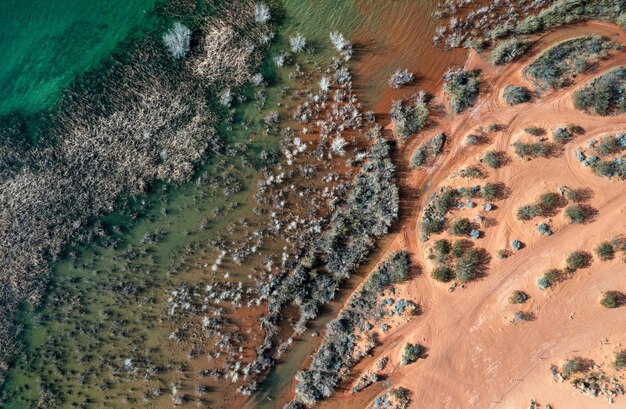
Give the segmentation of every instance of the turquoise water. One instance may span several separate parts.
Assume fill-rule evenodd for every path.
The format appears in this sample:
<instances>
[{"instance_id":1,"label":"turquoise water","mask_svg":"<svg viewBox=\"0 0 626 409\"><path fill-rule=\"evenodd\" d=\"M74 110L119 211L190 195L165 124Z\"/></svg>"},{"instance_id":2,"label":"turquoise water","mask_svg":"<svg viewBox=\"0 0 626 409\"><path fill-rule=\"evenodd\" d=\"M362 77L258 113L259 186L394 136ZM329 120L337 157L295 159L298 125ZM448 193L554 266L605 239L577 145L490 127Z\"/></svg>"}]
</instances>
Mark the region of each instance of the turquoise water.
<instances>
[{"instance_id":1,"label":"turquoise water","mask_svg":"<svg viewBox=\"0 0 626 409\"><path fill-rule=\"evenodd\" d=\"M61 91L78 75L95 67L112 52L116 45L139 27L144 25L157 0L0 0L0 116L18 112L25 115L48 109L55 103Z\"/></svg>"}]
</instances>

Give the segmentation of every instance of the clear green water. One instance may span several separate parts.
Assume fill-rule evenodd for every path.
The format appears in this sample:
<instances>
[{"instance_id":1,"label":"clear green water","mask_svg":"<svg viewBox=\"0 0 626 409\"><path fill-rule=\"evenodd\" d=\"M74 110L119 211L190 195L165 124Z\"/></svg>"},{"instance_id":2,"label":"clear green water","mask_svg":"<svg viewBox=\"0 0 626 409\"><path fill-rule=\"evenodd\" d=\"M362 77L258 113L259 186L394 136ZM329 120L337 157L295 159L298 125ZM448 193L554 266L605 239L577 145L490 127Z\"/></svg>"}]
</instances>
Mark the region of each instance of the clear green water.
<instances>
[{"instance_id":1,"label":"clear green water","mask_svg":"<svg viewBox=\"0 0 626 409\"><path fill-rule=\"evenodd\" d=\"M158 0L1 0L0 8L0 116L18 112L26 115L50 108L56 101L61 91L78 75L95 67L112 52L116 45L139 27L146 26L151 11Z\"/></svg>"}]
</instances>

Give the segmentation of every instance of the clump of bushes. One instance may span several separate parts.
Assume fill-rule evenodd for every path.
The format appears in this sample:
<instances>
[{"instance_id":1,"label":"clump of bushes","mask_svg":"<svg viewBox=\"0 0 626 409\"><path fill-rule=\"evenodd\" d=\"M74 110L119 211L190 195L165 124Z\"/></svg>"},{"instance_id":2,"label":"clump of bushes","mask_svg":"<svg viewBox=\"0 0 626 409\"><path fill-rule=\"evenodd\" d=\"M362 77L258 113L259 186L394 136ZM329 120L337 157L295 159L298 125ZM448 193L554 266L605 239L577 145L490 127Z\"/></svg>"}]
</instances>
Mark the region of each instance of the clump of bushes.
<instances>
[{"instance_id":1,"label":"clump of bushes","mask_svg":"<svg viewBox=\"0 0 626 409\"><path fill-rule=\"evenodd\" d=\"M484 157L483 159L486 164L490 167L494 169L500 168L503 164L504 162L503 158L504 154L503 152L499 152L491 151L491 150L486 152Z\"/></svg>"},{"instance_id":2,"label":"clump of bushes","mask_svg":"<svg viewBox=\"0 0 626 409\"><path fill-rule=\"evenodd\" d=\"M525 87L512 85L508 85L504 90L502 95L505 102L509 105L515 105L528 102L532 99L532 95L530 91Z\"/></svg>"},{"instance_id":3,"label":"clump of bushes","mask_svg":"<svg viewBox=\"0 0 626 409\"><path fill-rule=\"evenodd\" d=\"M613 365L616 370L621 370L625 368L626 368L626 350L622 350L618 352L617 352L615 356L615 360Z\"/></svg>"},{"instance_id":4,"label":"clump of bushes","mask_svg":"<svg viewBox=\"0 0 626 409\"><path fill-rule=\"evenodd\" d=\"M541 277L537 280L537 284L541 289L545 289L551 286L555 283L559 281L561 277L561 271L557 269L550 269Z\"/></svg>"},{"instance_id":5,"label":"clump of bushes","mask_svg":"<svg viewBox=\"0 0 626 409\"><path fill-rule=\"evenodd\" d=\"M449 230L450 234L457 236L466 236L470 234L471 228L471 223L468 218L462 218L451 223Z\"/></svg>"},{"instance_id":6,"label":"clump of bushes","mask_svg":"<svg viewBox=\"0 0 626 409\"><path fill-rule=\"evenodd\" d=\"M492 50L491 55L494 65L500 66L506 64L515 60L521 56L527 49L530 43L518 39L514 37L502 41Z\"/></svg>"},{"instance_id":7,"label":"clump of bushes","mask_svg":"<svg viewBox=\"0 0 626 409\"><path fill-rule=\"evenodd\" d=\"M626 112L626 100L623 96L626 92L626 67L618 67L596 78L589 84L577 90L574 94L574 104L577 109L597 115L604 116L613 115Z\"/></svg>"},{"instance_id":8,"label":"clump of bushes","mask_svg":"<svg viewBox=\"0 0 626 409\"><path fill-rule=\"evenodd\" d=\"M525 303L528 299L528 295L524 292L519 290L517 290L513 292L509 298L509 302L512 304L521 304Z\"/></svg>"},{"instance_id":9,"label":"clump of bushes","mask_svg":"<svg viewBox=\"0 0 626 409\"><path fill-rule=\"evenodd\" d=\"M592 261L592 256L589 252L583 251L575 251L570 253L566 259L566 264L567 270L572 272L581 269L586 268L590 266Z\"/></svg>"},{"instance_id":10,"label":"clump of bushes","mask_svg":"<svg viewBox=\"0 0 626 409\"><path fill-rule=\"evenodd\" d=\"M413 168L419 167L425 165L428 159L432 155L436 156L442 153L445 142L445 135L442 133L438 133L440 134L435 135L432 139L418 147L413 154L411 160L411 164Z\"/></svg>"},{"instance_id":11,"label":"clump of bushes","mask_svg":"<svg viewBox=\"0 0 626 409\"><path fill-rule=\"evenodd\" d=\"M611 260L615 258L615 249L613 244L609 241L605 241L598 245L595 250L596 254L600 260L604 261Z\"/></svg>"},{"instance_id":12,"label":"clump of bushes","mask_svg":"<svg viewBox=\"0 0 626 409\"><path fill-rule=\"evenodd\" d=\"M547 158L551 156L555 153L554 147L548 143L544 142L525 143L518 141L513 144L516 155L523 158Z\"/></svg>"},{"instance_id":13,"label":"clump of bushes","mask_svg":"<svg viewBox=\"0 0 626 409\"><path fill-rule=\"evenodd\" d=\"M617 308L623 305L625 300L626 300L626 296L622 292L618 291L608 291L604 293L604 294L600 302L604 307L612 309Z\"/></svg>"},{"instance_id":14,"label":"clump of bushes","mask_svg":"<svg viewBox=\"0 0 626 409\"><path fill-rule=\"evenodd\" d=\"M425 210L422 218L421 229L425 235L442 232L444 228L446 219L446 215L452 208L456 206L458 199L458 191L449 188L445 188L444 190L433 197L429 202Z\"/></svg>"},{"instance_id":15,"label":"clump of bushes","mask_svg":"<svg viewBox=\"0 0 626 409\"><path fill-rule=\"evenodd\" d=\"M607 55L609 51L617 48L616 44L606 40L599 36L585 36L563 42L552 47L537 58L525 68L525 73L532 78L540 88L545 88L550 87L554 89L561 88L570 84L574 76L587 70L591 65Z\"/></svg>"},{"instance_id":16,"label":"clump of bushes","mask_svg":"<svg viewBox=\"0 0 626 409\"><path fill-rule=\"evenodd\" d=\"M556 129L555 130L553 135L555 142L562 144L564 144L568 142L572 139L573 135L573 133L568 130L568 129L564 127L560 127Z\"/></svg>"},{"instance_id":17,"label":"clump of bushes","mask_svg":"<svg viewBox=\"0 0 626 409\"><path fill-rule=\"evenodd\" d=\"M444 90L449 100L450 110L455 114L459 114L473 106L478 95L479 91L479 73L475 71L455 70L450 70L444 76Z\"/></svg>"},{"instance_id":18,"label":"clump of bushes","mask_svg":"<svg viewBox=\"0 0 626 409\"><path fill-rule=\"evenodd\" d=\"M541 136L545 134L545 130L543 128L537 127L529 127L524 129L525 132L533 136Z\"/></svg>"},{"instance_id":19,"label":"clump of bushes","mask_svg":"<svg viewBox=\"0 0 626 409\"><path fill-rule=\"evenodd\" d=\"M583 204L575 204L570 206L565 210L565 214L571 223L583 224L591 220L595 216L596 212L593 208L587 205Z\"/></svg>"},{"instance_id":20,"label":"clump of bushes","mask_svg":"<svg viewBox=\"0 0 626 409\"><path fill-rule=\"evenodd\" d=\"M574 374L584 372L588 370L590 366L590 362L580 357L575 357L568 360L562 364L561 369L561 373L564 378L567 379Z\"/></svg>"},{"instance_id":21,"label":"clump of bushes","mask_svg":"<svg viewBox=\"0 0 626 409\"><path fill-rule=\"evenodd\" d=\"M537 229L541 235L549 236L553 234L553 232L549 226L549 225L545 223L542 223L538 225Z\"/></svg>"},{"instance_id":22,"label":"clump of bushes","mask_svg":"<svg viewBox=\"0 0 626 409\"><path fill-rule=\"evenodd\" d=\"M517 211L517 219L527 221L541 215L546 216L553 214L556 209L563 206L564 202L558 194L553 192L547 192L540 196L536 204L520 206Z\"/></svg>"},{"instance_id":23,"label":"clump of bushes","mask_svg":"<svg viewBox=\"0 0 626 409\"><path fill-rule=\"evenodd\" d=\"M405 141L411 136L423 128L427 123L429 115L429 111L425 94L421 93L419 95L415 95L409 100L404 99L398 100L393 102L390 116L394 123L395 134L401 141Z\"/></svg>"},{"instance_id":24,"label":"clump of bushes","mask_svg":"<svg viewBox=\"0 0 626 409\"><path fill-rule=\"evenodd\" d=\"M455 274L457 279L462 283L466 283L473 280L478 277L481 273L485 263L484 253L477 249L472 248L464 251L464 252L458 260L455 269Z\"/></svg>"},{"instance_id":25,"label":"clump of bushes","mask_svg":"<svg viewBox=\"0 0 626 409\"><path fill-rule=\"evenodd\" d=\"M431 274L431 277L440 282L445 282L443 283L449 282L455 278L455 274L453 270L448 267L448 266L443 265L435 268Z\"/></svg>"},{"instance_id":26,"label":"clump of bushes","mask_svg":"<svg viewBox=\"0 0 626 409\"><path fill-rule=\"evenodd\" d=\"M398 251L389 256L370 276L361 290L350 299L349 307L341 311L338 317L327 325L327 332L318 351L314 354L312 362L308 370L300 371L297 376L296 395L298 400L308 405L330 396L338 382L341 370L354 364L352 356L356 343L356 337L353 331L364 322L376 305L376 300L379 293L389 286L406 280L411 268L410 255L405 251Z\"/></svg>"},{"instance_id":27,"label":"clump of bushes","mask_svg":"<svg viewBox=\"0 0 626 409\"><path fill-rule=\"evenodd\" d=\"M407 343L404 348L402 357L401 358L401 365L407 365L415 362L422 356L424 352L424 348L419 344Z\"/></svg>"},{"instance_id":28,"label":"clump of bushes","mask_svg":"<svg viewBox=\"0 0 626 409\"><path fill-rule=\"evenodd\" d=\"M412 83L415 79L415 75L406 69L402 70L398 70L393 73L389 80L389 86L394 89L397 89L404 85Z\"/></svg>"}]
</instances>

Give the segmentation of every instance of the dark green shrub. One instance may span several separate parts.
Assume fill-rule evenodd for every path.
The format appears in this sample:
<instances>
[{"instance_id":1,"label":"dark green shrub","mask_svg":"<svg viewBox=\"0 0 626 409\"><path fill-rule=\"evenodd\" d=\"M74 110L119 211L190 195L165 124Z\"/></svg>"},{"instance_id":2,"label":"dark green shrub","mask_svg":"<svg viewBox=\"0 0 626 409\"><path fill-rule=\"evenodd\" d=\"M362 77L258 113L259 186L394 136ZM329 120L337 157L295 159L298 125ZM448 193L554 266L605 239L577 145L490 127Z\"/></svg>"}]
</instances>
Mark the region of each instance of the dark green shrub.
<instances>
[{"instance_id":1,"label":"dark green shrub","mask_svg":"<svg viewBox=\"0 0 626 409\"><path fill-rule=\"evenodd\" d=\"M433 251L435 259L440 262L445 262L451 250L451 245L449 241L444 239L440 239L435 242L433 246Z\"/></svg>"},{"instance_id":2,"label":"dark green shrub","mask_svg":"<svg viewBox=\"0 0 626 409\"><path fill-rule=\"evenodd\" d=\"M525 205L517 209L517 219L526 221L531 220L535 217L541 215L541 209L536 205Z\"/></svg>"},{"instance_id":3,"label":"dark green shrub","mask_svg":"<svg viewBox=\"0 0 626 409\"><path fill-rule=\"evenodd\" d=\"M409 100L403 99L393 102L390 116L394 123L395 136L401 141L405 141L411 136L426 126L429 115L429 110L426 101L421 96L415 95Z\"/></svg>"},{"instance_id":4,"label":"dark green shrub","mask_svg":"<svg viewBox=\"0 0 626 409\"><path fill-rule=\"evenodd\" d=\"M414 153L411 159L411 164L413 168L419 167L424 165L426 162L428 158L428 151L423 147L419 147Z\"/></svg>"},{"instance_id":5,"label":"dark green shrub","mask_svg":"<svg viewBox=\"0 0 626 409\"><path fill-rule=\"evenodd\" d=\"M528 102L532 99L532 95L530 91L525 87L520 86L508 85L503 92L503 98L505 102L509 105L515 105Z\"/></svg>"},{"instance_id":6,"label":"dark green shrub","mask_svg":"<svg viewBox=\"0 0 626 409\"><path fill-rule=\"evenodd\" d=\"M626 91L626 67L618 67L598 77L586 86L577 90L574 94L574 104L577 109L597 115L604 116L612 115L626 112L626 100L622 97Z\"/></svg>"},{"instance_id":7,"label":"dark green shrub","mask_svg":"<svg viewBox=\"0 0 626 409\"><path fill-rule=\"evenodd\" d=\"M605 241L598 245L595 250L596 254L600 260L605 261L614 259L615 255L615 248L614 248L612 243L608 241Z\"/></svg>"},{"instance_id":8,"label":"dark green shrub","mask_svg":"<svg viewBox=\"0 0 626 409\"><path fill-rule=\"evenodd\" d=\"M457 236L466 236L470 234L471 228L471 223L468 218L463 218L453 222L450 226L449 230L450 234Z\"/></svg>"},{"instance_id":9,"label":"dark green shrub","mask_svg":"<svg viewBox=\"0 0 626 409\"><path fill-rule=\"evenodd\" d=\"M485 154L484 159L485 163L489 166L494 169L500 168L502 165L502 153L500 152L488 151Z\"/></svg>"},{"instance_id":10,"label":"dark green shrub","mask_svg":"<svg viewBox=\"0 0 626 409\"><path fill-rule=\"evenodd\" d=\"M575 251L570 253L566 260L566 265L568 270L573 271L580 269L589 267L591 263L592 259L592 255L585 251Z\"/></svg>"},{"instance_id":11,"label":"dark green shrub","mask_svg":"<svg viewBox=\"0 0 626 409\"><path fill-rule=\"evenodd\" d=\"M565 210L565 214L571 223L577 223L579 224L588 222L595 214L595 210L589 206L581 204L576 204L569 207Z\"/></svg>"},{"instance_id":12,"label":"dark green shrub","mask_svg":"<svg viewBox=\"0 0 626 409\"><path fill-rule=\"evenodd\" d=\"M481 272L483 261L483 256L480 250L474 249L467 249L458 260L455 269L455 273L456 277L460 282L465 283L473 280L478 277Z\"/></svg>"},{"instance_id":13,"label":"dark green shrub","mask_svg":"<svg viewBox=\"0 0 626 409\"><path fill-rule=\"evenodd\" d=\"M552 155L554 150L552 146L544 142L528 143L523 143L518 141L513 144L516 155L517 155L523 158L547 158Z\"/></svg>"},{"instance_id":14,"label":"dark green shrub","mask_svg":"<svg viewBox=\"0 0 626 409\"><path fill-rule=\"evenodd\" d=\"M543 128L535 127L529 127L524 129L525 132L533 136L540 136L545 134L545 130Z\"/></svg>"},{"instance_id":15,"label":"dark green shrub","mask_svg":"<svg viewBox=\"0 0 626 409\"><path fill-rule=\"evenodd\" d=\"M424 354L424 349L421 345L417 344L407 343L404 348L403 353L401 360L401 365L407 365L415 362Z\"/></svg>"},{"instance_id":16,"label":"dark green shrub","mask_svg":"<svg viewBox=\"0 0 626 409\"><path fill-rule=\"evenodd\" d=\"M563 127L560 127L555 130L553 135L554 137L555 142L562 144L564 144L570 141L574 134L570 132L570 131Z\"/></svg>"},{"instance_id":17,"label":"dark green shrub","mask_svg":"<svg viewBox=\"0 0 626 409\"><path fill-rule=\"evenodd\" d=\"M479 89L479 73L474 71L455 70L457 71L448 71L444 76L444 90L449 100L450 109L453 113L458 114L473 106L478 95Z\"/></svg>"},{"instance_id":18,"label":"dark green shrub","mask_svg":"<svg viewBox=\"0 0 626 409\"><path fill-rule=\"evenodd\" d=\"M518 290L517 290L513 292L509 298L509 302L512 304L520 304L524 303L528 300L528 296L525 292Z\"/></svg>"},{"instance_id":19,"label":"dark green shrub","mask_svg":"<svg viewBox=\"0 0 626 409\"><path fill-rule=\"evenodd\" d=\"M443 282L448 282L455 278L455 273L451 269L446 266L440 266L436 268L435 268L431 274L431 277L438 281Z\"/></svg>"},{"instance_id":20,"label":"dark green shrub","mask_svg":"<svg viewBox=\"0 0 626 409\"><path fill-rule=\"evenodd\" d=\"M471 246L471 243L469 243L465 240L456 240L453 244L452 246L451 253L454 257L458 259L459 258L464 254L467 248Z\"/></svg>"},{"instance_id":21,"label":"dark green shrub","mask_svg":"<svg viewBox=\"0 0 626 409\"><path fill-rule=\"evenodd\" d=\"M539 199L538 205L543 215L548 215L553 212L556 208L560 206L562 201L561 197L557 193L549 192L541 195Z\"/></svg>"},{"instance_id":22,"label":"dark green shrub","mask_svg":"<svg viewBox=\"0 0 626 409\"><path fill-rule=\"evenodd\" d=\"M620 307L624 304L625 295L618 291L608 291L604 293L604 294L600 302L604 307L612 309Z\"/></svg>"},{"instance_id":23,"label":"dark green shrub","mask_svg":"<svg viewBox=\"0 0 626 409\"><path fill-rule=\"evenodd\" d=\"M561 367L561 373L564 378L568 378L575 373L584 372L588 370L590 365L587 361L580 357L575 357L570 359L564 363Z\"/></svg>"},{"instance_id":24,"label":"dark green shrub","mask_svg":"<svg viewBox=\"0 0 626 409\"><path fill-rule=\"evenodd\" d=\"M529 45L529 43L513 37L500 42L492 51L491 55L494 65L500 66L519 58L525 52Z\"/></svg>"},{"instance_id":25,"label":"dark green shrub","mask_svg":"<svg viewBox=\"0 0 626 409\"><path fill-rule=\"evenodd\" d=\"M545 88L549 87L556 89L569 85L575 75L585 70L593 64L608 54L610 50L616 49L616 44L606 40L599 36L585 36L565 41L554 46L546 51L527 66L525 69L526 74L533 79L536 84L541 88Z\"/></svg>"},{"instance_id":26,"label":"dark green shrub","mask_svg":"<svg viewBox=\"0 0 626 409\"><path fill-rule=\"evenodd\" d=\"M444 134L443 133L439 133L434 137L432 139L429 143L431 150L434 155L439 155L443 150L446 138Z\"/></svg>"},{"instance_id":27,"label":"dark green shrub","mask_svg":"<svg viewBox=\"0 0 626 409\"><path fill-rule=\"evenodd\" d=\"M487 183L481 187L481 192L482 198L488 201L493 201L499 198L500 194L500 190L498 185L489 183Z\"/></svg>"}]
</instances>

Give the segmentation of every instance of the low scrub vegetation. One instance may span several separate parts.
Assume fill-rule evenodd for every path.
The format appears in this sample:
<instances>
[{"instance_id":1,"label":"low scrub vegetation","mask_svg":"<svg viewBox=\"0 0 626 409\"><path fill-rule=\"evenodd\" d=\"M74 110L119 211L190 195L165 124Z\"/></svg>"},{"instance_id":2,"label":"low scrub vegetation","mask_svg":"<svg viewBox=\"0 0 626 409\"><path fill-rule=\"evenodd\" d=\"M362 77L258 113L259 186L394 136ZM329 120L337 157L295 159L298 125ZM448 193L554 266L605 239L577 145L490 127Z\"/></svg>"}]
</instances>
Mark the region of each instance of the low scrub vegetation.
<instances>
[{"instance_id":1,"label":"low scrub vegetation","mask_svg":"<svg viewBox=\"0 0 626 409\"><path fill-rule=\"evenodd\" d=\"M547 192L540 196L536 204L520 206L517 211L517 218L520 220L527 221L539 216L549 216L554 215L557 209L564 206L565 202L561 196L553 192Z\"/></svg>"},{"instance_id":2,"label":"low scrub vegetation","mask_svg":"<svg viewBox=\"0 0 626 409\"><path fill-rule=\"evenodd\" d=\"M591 264L593 258L590 252L583 251L575 251L567 255L569 256L565 259L567 270L571 272L581 269L588 268Z\"/></svg>"},{"instance_id":3,"label":"low scrub vegetation","mask_svg":"<svg viewBox=\"0 0 626 409\"><path fill-rule=\"evenodd\" d=\"M355 329L371 316L378 296L382 291L392 285L405 281L410 272L411 264L409 254L402 250L389 256L370 276L360 291L349 300L349 307L341 311L338 317L327 325L327 331L319 349L314 355L309 369L299 372L297 376L296 397L298 401L311 405L318 401L331 396L342 372L356 363L354 355L356 343Z\"/></svg>"},{"instance_id":4,"label":"low scrub vegetation","mask_svg":"<svg viewBox=\"0 0 626 409\"><path fill-rule=\"evenodd\" d=\"M393 102L390 116L394 123L395 136L401 141L405 141L411 136L423 128L427 123L429 115L429 111L425 94L415 95L409 99L404 99Z\"/></svg>"},{"instance_id":5,"label":"low scrub vegetation","mask_svg":"<svg viewBox=\"0 0 626 409\"><path fill-rule=\"evenodd\" d=\"M522 158L528 159L535 158L547 158L551 157L555 155L557 151L554 145L550 143L546 142L525 143L518 141L513 144L516 155Z\"/></svg>"},{"instance_id":6,"label":"low scrub vegetation","mask_svg":"<svg viewBox=\"0 0 626 409\"><path fill-rule=\"evenodd\" d=\"M494 48L491 53L491 57L494 65L500 66L516 60L525 52L529 45L529 43L518 39L514 37L499 42Z\"/></svg>"},{"instance_id":7,"label":"low scrub vegetation","mask_svg":"<svg viewBox=\"0 0 626 409\"><path fill-rule=\"evenodd\" d=\"M504 90L502 95L505 102L509 105L517 105L523 103L529 102L532 98L532 94L527 88L522 86L508 85Z\"/></svg>"},{"instance_id":8,"label":"low scrub vegetation","mask_svg":"<svg viewBox=\"0 0 626 409\"><path fill-rule=\"evenodd\" d=\"M512 304L522 304L526 302L528 300L529 296L525 292L518 290L517 290L513 292L509 298L509 302Z\"/></svg>"},{"instance_id":9,"label":"low scrub vegetation","mask_svg":"<svg viewBox=\"0 0 626 409\"><path fill-rule=\"evenodd\" d=\"M585 204L575 204L570 206L565 210L565 214L568 219L571 223L582 224L586 223L590 221L594 218L597 213L595 209Z\"/></svg>"},{"instance_id":10,"label":"low scrub vegetation","mask_svg":"<svg viewBox=\"0 0 626 409\"><path fill-rule=\"evenodd\" d=\"M608 291L603 294L600 303L605 307L611 309L618 308L622 306L626 301L626 296L622 292L618 291Z\"/></svg>"},{"instance_id":11,"label":"low scrub vegetation","mask_svg":"<svg viewBox=\"0 0 626 409\"><path fill-rule=\"evenodd\" d=\"M419 344L407 343L404 348L401 360L401 365L407 365L415 362L422 356L424 352L424 348Z\"/></svg>"},{"instance_id":12,"label":"low scrub vegetation","mask_svg":"<svg viewBox=\"0 0 626 409\"><path fill-rule=\"evenodd\" d=\"M475 71L455 70L450 70L444 76L444 90L449 100L450 109L453 113L458 114L473 106L477 98L479 91L479 73Z\"/></svg>"},{"instance_id":13,"label":"low scrub vegetation","mask_svg":"<svg viewBox=\"0 0 626 409\"><path fill-rule=\"evenodd\" d=\"M609 51L618 48L615 44L606 40L599 36L585 36L578 38L566 41L556 45L543 53L525 68L525 72L541 89L550 88L557 89L569 85L576 75L586 71L596 62L608 55Z\"/></svg>"},{"instance_id":14,"label":"low scrub vegetation","mask_svg":"<svg viewBox=\"0 0 626 409\"><path fill-rule=\"evenodd\" d=\"M603 116L614 115L626 112L626 99L623 97L626 92L626 67L618 67L596 78L590 83L574 93L574 104L577 109L597 115Z\"/></svg>"}]
</instances>

